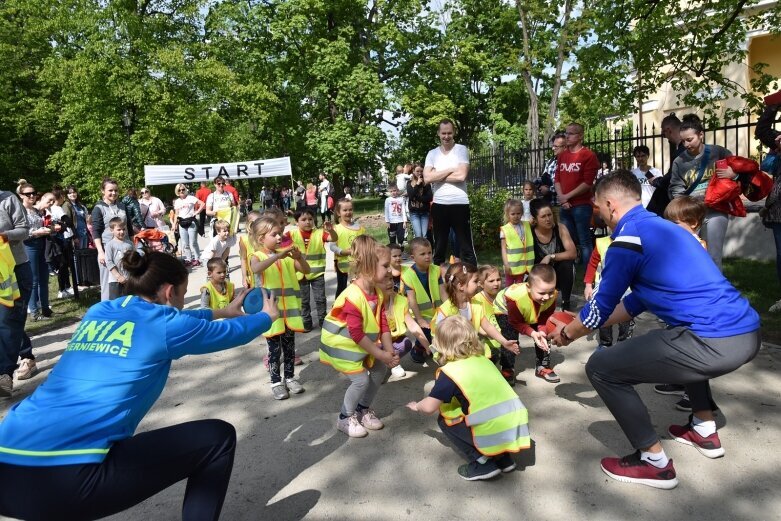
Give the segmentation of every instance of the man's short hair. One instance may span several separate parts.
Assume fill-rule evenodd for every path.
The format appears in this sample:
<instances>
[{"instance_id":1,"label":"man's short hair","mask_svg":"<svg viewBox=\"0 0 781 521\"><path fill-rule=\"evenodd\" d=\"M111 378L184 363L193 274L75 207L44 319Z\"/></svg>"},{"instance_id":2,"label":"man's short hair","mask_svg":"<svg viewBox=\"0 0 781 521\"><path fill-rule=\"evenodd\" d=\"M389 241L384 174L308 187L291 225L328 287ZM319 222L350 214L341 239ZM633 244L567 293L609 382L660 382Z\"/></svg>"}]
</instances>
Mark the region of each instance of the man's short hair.
<instances>
[{"instance_id":1,"label":"man's short hair","mask_svg":"<svg viewBox=\"0 0 781 521\"><path fill-rule=\"evenodd\" d=\"M212 272L216 268L220 267L227 270L227 263L220 257L213 257L207 261L206 267L208 272Z\"/></svg>"},{"instance_id":2,"label":"man's short hair","mask_svg":"<svg viewBox=\"0 0 781 521\"><path fill-rule=\"evenodd\" d=\"M572 122L567 125L567 128L574 127L578 130L578 134L583 135L584 133L584 128L582 124L576 122Z\"/></svg>"},{"instance_id":3,"label":"man's short hair","mask_svg":"<svg viewBox=\"0 0 781 521\"><path fill-rule=\"evenodd\" d=\"M440 120L438 124L438 128L440 128L442 125L449 124L455 129L455 125L453 121L451 119L447 118L444 118Z\"/></svg>"},{"instance_id":4,"label":"man's short hair","mask_svg":"<svg viewBox=\"0 0 781 521\"><path fill-rule=\"evenodd\" d=\"M636 146L635 146L632 152L635 156L638 152L645 155L650 155L650 150L648 146L644 145L638 145Z\"/></svg>"},{"instance_id":5,"label":"man's short hair","mask_svg":"<svg viewBox=\"0 0 781 521\"><path fill-rule=\"evenodd\" d=\"M629 171L624 169L619 169L609 173L601 178L594 188L596 196L610 192L630 196L638 200L641 198L641 186L639 181L636 176Z\"/></svg>"},{"instance_id":6,"label":"man's short hair","mask_svg":"<svg viewBox=\"0 0 781 521\"><path fill-rule=\"evenodd\" d=\"M679 129L681 125L681 121L674 112L666 116L665 116L661 122L661 127L671 126Z\"/></svg>"}]
</instances>

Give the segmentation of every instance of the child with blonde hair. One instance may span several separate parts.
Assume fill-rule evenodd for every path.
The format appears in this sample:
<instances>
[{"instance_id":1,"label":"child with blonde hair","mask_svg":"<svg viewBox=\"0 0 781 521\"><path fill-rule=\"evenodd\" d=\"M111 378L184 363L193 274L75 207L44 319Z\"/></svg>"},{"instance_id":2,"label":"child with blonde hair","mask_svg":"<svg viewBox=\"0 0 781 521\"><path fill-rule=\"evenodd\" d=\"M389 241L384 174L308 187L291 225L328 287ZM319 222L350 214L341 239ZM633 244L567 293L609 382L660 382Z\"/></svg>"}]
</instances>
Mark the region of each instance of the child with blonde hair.
<instances>
[{"instance_id":1,"label":"child with blonde hair","mask_svg":"<svg viewBox=\"0 0 781 521\"><path fill-rule=\"evenodd\" d=\"M299 297L299 287L296 272L309 273L310 267L298 248L294 246L283 249L279 248L283 231L277 221L270 217L263 217L253 222L251 229L251 236L255 250L250 261L252 271L259 277L258 286L264 288L277 298L279 317L263 335L267 340L269 352L269 368L273 397L278 400L289 399L289 393L298 394L304 392L304 388L295 376L294 368L295 352L294 332L303 332L304 328L301 316L301 305ZM284 382L280 375L279 370L281 355L284 359Z\"/></svg>"},{"instance_id":2,"label":"child with blonde hair","mask_svg":"<svg viewBox=\"0 0 781 521\"><path fill-rule=\"evenodd\" d=\"M510 387L496 368L483 354L483 350L472 323L462 316L456 315L445 318L440 325L440 332L436 340L436 347L445 365L437 371L436 380L429 396L418 402L409 402L406 407L414 411L429 414L439 411L438 425L459 453L470 462L457 468L459 476L466 480L484 480L514 470L516 465L511 454L530 447L527 410L517 395Z\"/></svg>"},{"instance_id":3,"label":"child with blonde hair","mask_svg":"<svg viewBox=\"0 0 781 521\"><path fill-rule=\"evenodd\" d=\"M485 314L493 326L507 338L517 339L518 335L510 329L500 327L499 317L495 314L494 305L495 300L502 290L502 278L498 268L491 265L485 265L478 268L479 292L472 298L482 305ZM492 356L492 361L500 363L501 372L511 386L515 386L514 370L515 354L502 347L498 341L482 335L480 339L491 348Z\"/></svg>"},{"instance_id":4,"label":"child with blonde hair","mask_svg":"<svg viewBox=\"0 0 781 521\"><path fill-rule=\"evenodd\" d=\"M386 284L390 269L390 258L389 249L368 236L362 235L355 238L351 245L350 252L352 258L351 271L355 278L336 299L332 309L326 317L321 335L320 361L346 376L350 380L337 421L337 429L352 437L366 437L368 430L379 430L385 426L370 407L389 367L394 368L399 362L399 355L394 352L381 288Z\"/></svg>"},{"instance_id":5,"label":"child with blonde hair","mask_svg":"<svg viewBox=\"0 0 781 521\"><path fill-rule=\"evenodd\" d=\"M504 210L505 224L500 229L501 254L503 263L506 286L519 282L523 282L528 272L534 264L534 241L530 222L522 220L524 212L524 207L521 201L516 199L510 199L505 203Z\"/></svg>"},{"instance_id":6,"label":"child with blonde hair","mask_svg":"<svg viewBox=\"0 0 781 521\"><path fill-rule=\"evenodd\" d=\"M246 227L247 233L238 235L239 253L241 268L242 287L249 289L254 287L254 274L251 269L250 264L250 260L255 250L252 239L250 240L252 224L261 217L261 212L253 210L246 215Z\"/></svg>"},{"instance_id":7,"label":"child with blonde hair","mask_svg":"<svg viewBox=\"0 0 781 521\"><path fill-rule=\"evenodd\" d=\"M210 258L220 257L227 263L230 250L236 243L236 235L230 235L230 224L224 220L220 219L214 222L214 229L215 233L202 253L201 260L202 264L206 264Z\"/></svg>"},{"instance_id":8,"label":"child with blonde hair","mask_svg":"<svg viewBox=\"0 0 781 521\"><path fill-rule=\"evenodd\" d=\"M339 296L343 290L347 287L349 268L352 261L351 255L351 246L353 242L357 237L366 233L365 228L353 220L353 204L351 200L342 198L337 201L335 209L337 223L333 228L338 235L338 240L331 243L329 247L334 254L334 258L337 280L337 285L335 298Z\"/></svg>"}]
</instances>

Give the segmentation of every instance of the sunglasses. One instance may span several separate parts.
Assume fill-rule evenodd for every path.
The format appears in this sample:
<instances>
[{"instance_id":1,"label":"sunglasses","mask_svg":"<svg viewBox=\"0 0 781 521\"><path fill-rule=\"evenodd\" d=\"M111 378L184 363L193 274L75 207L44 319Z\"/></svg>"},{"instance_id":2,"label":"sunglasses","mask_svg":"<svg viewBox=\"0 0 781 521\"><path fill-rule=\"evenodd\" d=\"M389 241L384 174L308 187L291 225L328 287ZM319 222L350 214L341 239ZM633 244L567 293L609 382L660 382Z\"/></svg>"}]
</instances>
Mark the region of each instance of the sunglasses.
<instances>
[{"instance_id":1,"label":"sunglasses","mask_svg":"<svg viewBox=\"0 0 781 521\"><path fill-rule=\"evenodd\" d=\"M33 197L37 195L37 192L33 191L34 192L26 192L20 193L20 195L29 197Z\"/></svg>"},{"instance_id":2,"label":"sunglasses","mask_svg":"<svg viewBox=\"0 0 781 521\"><path fill-rule=\"evenodd\" d=\"M179 189L181 190L177 190L177 193L184 193L188 190L183 189Z\"/></svg>"},{"instance_id":3,"label":"sunglasses","mask_svg":"<svg viewBox=\"0 0 781 521\"><path fill-rule=\"evenodd\" d=\"M141 192L142 194L145 193L150 193L149 190L142 190Z\"/></svg>"}]
</instances>

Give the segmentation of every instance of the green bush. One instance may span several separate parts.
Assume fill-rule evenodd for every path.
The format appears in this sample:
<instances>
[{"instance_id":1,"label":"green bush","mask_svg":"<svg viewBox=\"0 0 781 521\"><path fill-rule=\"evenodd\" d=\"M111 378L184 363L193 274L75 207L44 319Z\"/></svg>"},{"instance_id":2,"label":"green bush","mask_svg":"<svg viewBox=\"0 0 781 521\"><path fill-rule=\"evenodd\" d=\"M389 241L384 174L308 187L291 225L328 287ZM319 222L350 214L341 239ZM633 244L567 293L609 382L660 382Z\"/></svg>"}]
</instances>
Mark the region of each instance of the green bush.
<instances>
[{"instance_id":1,"label":"green bush","mask_svg":"<svg viewBox=\"0 0 781 521\"><path fill-rule=\"evenodd\" d=\"M499 240L499 227L504 224L503 211L505 202L513 196L510 190L491 184L477 187L469 186L468 191L471 215L471 223L472 233L475 249L479 251L494 250L498 248Z\"/></svg>"}]
</instances>

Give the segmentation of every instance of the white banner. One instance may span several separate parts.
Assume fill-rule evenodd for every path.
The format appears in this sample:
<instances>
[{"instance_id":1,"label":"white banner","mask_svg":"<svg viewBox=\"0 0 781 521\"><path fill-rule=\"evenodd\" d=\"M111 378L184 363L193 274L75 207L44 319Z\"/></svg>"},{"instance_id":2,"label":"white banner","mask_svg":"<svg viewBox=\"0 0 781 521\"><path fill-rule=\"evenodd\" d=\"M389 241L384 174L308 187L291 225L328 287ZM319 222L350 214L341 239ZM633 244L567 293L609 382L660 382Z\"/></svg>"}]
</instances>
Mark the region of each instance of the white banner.
<instances>
[{"instance_id":1,"label":"white banner","mask_svg":"<svg viewBox=\"0 0 781 521\"><path fill-rule=\"evenodd\" d=\"M249 179L265 177L292 176L290 157L277 158L233 163L194 165L145 165L144 169L146 186L157 185L210 181L219 175L229 178L233 181L243 179Z\"/></svg>"}]
</instances>

